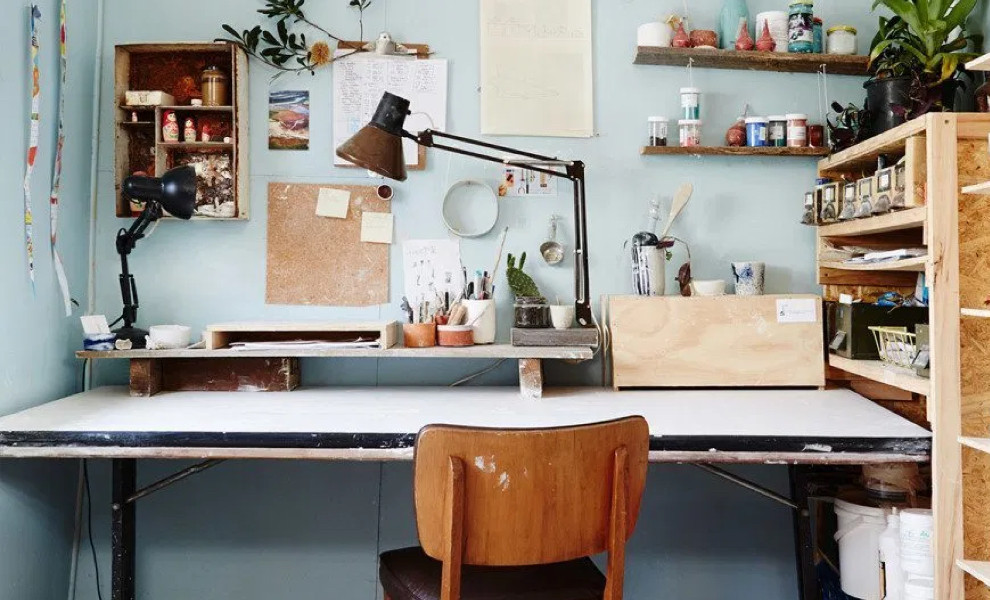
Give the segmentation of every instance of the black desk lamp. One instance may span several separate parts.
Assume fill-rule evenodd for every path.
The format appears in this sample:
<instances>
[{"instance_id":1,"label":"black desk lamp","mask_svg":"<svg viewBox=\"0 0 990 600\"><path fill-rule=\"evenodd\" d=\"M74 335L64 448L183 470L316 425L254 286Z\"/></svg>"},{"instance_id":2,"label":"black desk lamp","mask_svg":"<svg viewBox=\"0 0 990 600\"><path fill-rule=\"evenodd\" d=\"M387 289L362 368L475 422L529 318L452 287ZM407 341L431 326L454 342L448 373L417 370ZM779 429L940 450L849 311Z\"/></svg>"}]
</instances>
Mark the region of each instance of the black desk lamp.
<instances>
[{"instance_id":1,"label":"black desk lamp","mask_svg":"<svg viewBox=\"0 0 990 600\"><path fill-rule=\"evenodd\" d=\"M127 258L150 224L161 218L165 212L177 218L188 220L193 216L196 204L196 171L191 165L170 170L160 178L137 176L127 177L121 185L124 199L144 202L144 209L129 229L119 229L116 239L116 248L121 260L121 272L119 280L123 304L123 314L112 325L123 321L123 326L114 331L119 339L129 339L136 349L145 348L147 331L135 327L139 302L134 277L129 271Z\"/></svg>"},{"instance_id":2,"label":"black desk lamp","mask_svg":"<svg viewBox=\"0 0 990 600\"><path fill-rule=\"evenodd\" d=\"M435 148L488 161L527 169L571 180L574 186L575 242L575 299L577 321L583 327L594 327L589 292L589 285L585 199L585 169L582 161L565 161L429 129L415 135L403 129L405 119L409 112L409 101L385 91L371 121L335 151L338 156L359 166L391 179L404 181L407 176L401 138L409 138L421 146ZM477 146L522 157L517 159L497 157L435 142L435 138L451 139L462 144Z\"/></svg>"}]
</instances>

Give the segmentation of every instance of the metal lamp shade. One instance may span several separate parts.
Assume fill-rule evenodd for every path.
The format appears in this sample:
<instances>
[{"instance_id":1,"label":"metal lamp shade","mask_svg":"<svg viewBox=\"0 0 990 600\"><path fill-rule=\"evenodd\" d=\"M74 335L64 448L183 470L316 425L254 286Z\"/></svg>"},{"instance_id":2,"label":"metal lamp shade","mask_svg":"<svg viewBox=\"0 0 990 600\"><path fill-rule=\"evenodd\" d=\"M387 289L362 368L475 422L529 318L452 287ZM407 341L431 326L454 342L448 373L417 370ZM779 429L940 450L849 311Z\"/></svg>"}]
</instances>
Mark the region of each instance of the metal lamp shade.
<instances>
[{"instance_id":1,"label":"metal lamp shade","mask_svg":"<svg viewBox=\"0 0 990 600\"><path fill-rule=\"evenodd\" d=\"M132 176L125 179L123 183L123 192L126 197L149 202L158 202L164 210L173 216L187 221L194 215L196 204L197 181L195 168L191 166L183 166L167 171L162 178L138 176Z\"/></svg>"},{"instance_id":2,"label":"metal lamp shade","mask_svg":"<svg viewBox=\"0 0 990 600\"><path fill-rule=\"evenodd\" d=\"M402 140L400 136L387 132L374 124L370 124L365 126L336 150L337 156L380 175L398 181L406 181L407 175Z\"/></svg>"}]
</instances>

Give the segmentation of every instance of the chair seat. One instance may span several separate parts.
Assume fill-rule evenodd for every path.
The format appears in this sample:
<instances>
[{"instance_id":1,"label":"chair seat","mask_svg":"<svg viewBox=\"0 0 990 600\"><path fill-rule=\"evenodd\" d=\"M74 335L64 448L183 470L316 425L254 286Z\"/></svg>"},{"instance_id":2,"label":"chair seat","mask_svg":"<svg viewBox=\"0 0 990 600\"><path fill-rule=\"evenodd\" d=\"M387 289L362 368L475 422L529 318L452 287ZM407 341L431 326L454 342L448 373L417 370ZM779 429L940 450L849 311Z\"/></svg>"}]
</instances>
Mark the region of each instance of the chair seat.
<instances>
[{"instance_id":1,"label":"chair seat","mask_svg":"<svg viewBox=\"0 0 990 600\"><path fill-rule=\"evenodd\" d=\"M461 600L600 600L603 596L606 579L589 557L566 562L532 566L504 567L464 566L462 571ZM442 563L426 555L420 546L384 552L380 557L380 580L386 595L393 600L439 600L440 594Z\"/></svg>"}]
</instances>

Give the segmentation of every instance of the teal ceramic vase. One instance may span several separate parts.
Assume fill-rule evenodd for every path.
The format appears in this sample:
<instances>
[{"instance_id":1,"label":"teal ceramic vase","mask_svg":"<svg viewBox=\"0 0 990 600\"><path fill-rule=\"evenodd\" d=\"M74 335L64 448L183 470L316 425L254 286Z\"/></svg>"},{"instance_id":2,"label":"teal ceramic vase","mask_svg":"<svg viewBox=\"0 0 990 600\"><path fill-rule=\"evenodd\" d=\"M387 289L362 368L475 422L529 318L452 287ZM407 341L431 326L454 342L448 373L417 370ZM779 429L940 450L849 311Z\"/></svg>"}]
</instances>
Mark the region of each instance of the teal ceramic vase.
<instances>
[{"instance_id":1,"label":"teal ceramic vase","mask_svg":"<svg viewBox=\"0 0 990 600\"><path fill-rule=\"evenodd\" d=\"M746 0L723 0L719 22L719 32L721 48L731 50L735 48L735 42L738 36L740 19L744 18L747 19L747 23L751 23Z\"/></svg>"}]
</instances>

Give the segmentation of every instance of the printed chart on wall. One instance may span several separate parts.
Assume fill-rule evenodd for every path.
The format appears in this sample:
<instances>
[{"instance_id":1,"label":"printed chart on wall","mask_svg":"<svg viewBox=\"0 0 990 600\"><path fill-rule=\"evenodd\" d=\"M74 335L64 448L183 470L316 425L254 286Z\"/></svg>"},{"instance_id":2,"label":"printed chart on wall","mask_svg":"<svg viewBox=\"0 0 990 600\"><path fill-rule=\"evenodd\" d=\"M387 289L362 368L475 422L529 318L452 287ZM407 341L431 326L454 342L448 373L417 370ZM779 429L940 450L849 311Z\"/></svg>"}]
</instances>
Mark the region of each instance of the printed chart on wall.
<instances>
[{"instance_id":1,"label":"printed chart on wall","mask_svg":"<svg viewBox=\"0 0 990 600\"><path fill-rule=\"evenodd\" d=\"M336 148L369 122L384 92L388 91L409 100L411 115L407 118L405 128L414 133L429 128L439 130L446 130L447 96L447 61L443 59L418 60L412 57L393 57L383 58L362 54L334 62L333 140ZM418 148L413 140L403 140L406 163L411 166L418 165ZM347 161L335 156L335 165L350 165Z\"/></svg>"},{"instance_id":2,"label":"printed chart on wall","mask_svg":"<svg viewBox=\"0 0 990 600\"><path fill-rule=\"evenodd\" d=\"M481 46L481 127L483 135L530 135L564 137L590 137L593 133L593 89L591 0L481 0L480 42Z\"/></svg>"}]
</instances>

